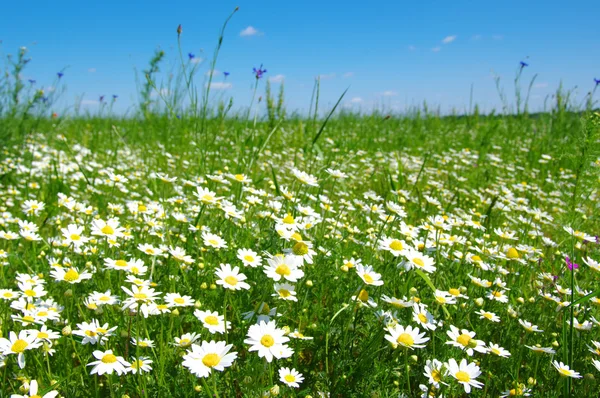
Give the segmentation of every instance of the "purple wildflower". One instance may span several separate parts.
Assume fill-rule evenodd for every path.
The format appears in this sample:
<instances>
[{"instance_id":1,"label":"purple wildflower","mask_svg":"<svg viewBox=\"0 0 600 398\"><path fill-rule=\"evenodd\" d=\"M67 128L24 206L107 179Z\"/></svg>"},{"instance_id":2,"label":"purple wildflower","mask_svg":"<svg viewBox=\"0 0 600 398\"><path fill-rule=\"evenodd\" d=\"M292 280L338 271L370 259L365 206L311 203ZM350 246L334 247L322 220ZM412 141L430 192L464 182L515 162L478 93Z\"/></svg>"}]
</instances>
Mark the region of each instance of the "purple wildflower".
<instances>
[{"instance_id":1,"label":"purple wildflower","mask_svg":"<svg viewBox=\"0 0 600 398\"><path fill-rule=\"evenodd\" d=\"M224 77L225 78L227 78L230 74L230 72L225 71L224 73L223 71Z\"/></svg>"},{"instance_id":2,"label":"purple wildflower","mask_svg":"<svg viewBox=\"0 0 600 398\"><path fill-rule=\"evenodd\" d=\"M522 69L529 66L529 64L523 61L520 61L520 65L521 69Z\"/></svg>"},{"instance_id":3,"label":"purple wildflower","mask_svg":"<svg viewBox=\"0 0 600 398\"><path fill-rule=\"evenodd\" d=\"M188 52L188 56L189 60L191 60L195 58L195 54L194 54L190 52L189 54Z\"/></svg>"},{"instance_id":4,"label":"purple wildflower","mask_svg":"<svg viewBox=\"0 0 600 398\"><path fill-rule=\"evenodd\" d=\"M579 268L579 265L575 263L570 260L569 256L566 256L565 260L568 268L571 270Z\"/></svg>"},{"instance_id":5,"label":"purple wildflower","mask_svg":"<svg viewBox=\"0 0 600 398\"><path fill-rule=\"evenodd\" d=\"M58 72L57 75L59 79L63 77L64 75L64 73L60 72Z\"/></svg>"},{"instance_id":6,"label":"purple wildflower","mask_svg":"<svg viewBox=\"0 0 600 398\"><path fill-rule=\"evenodd\" d=\"M594 81L596 86L600 85L600 79L598 79L594 78Z\"/></svg>"}]
</instances>

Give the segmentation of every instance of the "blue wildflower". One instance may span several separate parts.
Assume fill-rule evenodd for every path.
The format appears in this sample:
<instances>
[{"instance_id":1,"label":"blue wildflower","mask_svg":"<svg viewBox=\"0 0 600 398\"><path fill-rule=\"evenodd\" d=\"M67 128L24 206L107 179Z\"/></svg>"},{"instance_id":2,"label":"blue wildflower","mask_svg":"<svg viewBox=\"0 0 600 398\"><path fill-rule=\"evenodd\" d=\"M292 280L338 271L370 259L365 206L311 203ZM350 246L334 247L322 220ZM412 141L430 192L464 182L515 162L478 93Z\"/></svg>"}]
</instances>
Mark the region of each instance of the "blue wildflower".
<instances>
[{"instance_id":1,"label":"blue wildflower","mask_svg":"<svg viewBox=\"0 0 600 398\"><path fill-rule=\"evenodd\" d=\"M255 75L256 79L258 79L262 78L263 74L267 73L267 70L265 69L263 69L263 65L261 64L259 68L253 68L253 72Z\"/></svg>"}]
</instances>

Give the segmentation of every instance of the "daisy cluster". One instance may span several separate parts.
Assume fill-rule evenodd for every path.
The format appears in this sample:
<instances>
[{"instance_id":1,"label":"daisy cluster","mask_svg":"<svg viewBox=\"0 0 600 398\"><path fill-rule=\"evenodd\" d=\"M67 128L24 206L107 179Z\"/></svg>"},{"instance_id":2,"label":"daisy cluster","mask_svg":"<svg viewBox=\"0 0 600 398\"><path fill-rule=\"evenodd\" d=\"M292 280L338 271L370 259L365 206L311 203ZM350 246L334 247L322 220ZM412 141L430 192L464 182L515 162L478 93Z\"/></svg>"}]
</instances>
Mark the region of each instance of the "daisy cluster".
<instances>
[{"instance_id":1,"label":"daisy cluster","mask_svg":"<svg viewBox=\"0 0 600 398\"><path fill-rule=\"evenodd\" d=\"M575 184L598 182L597 167L589 175L577 176L573 170L555 167L553 156L524 150L492 145L484 151L448 148L438 152L351 149L341 144L343 136L324 139L320 151L304 152L281 144L293 141L293 133L283 131L281 141L248 162L242 149L227 150L227 133L217 139L218 150L206 154L208 161L199 169L195 141L178 151L162 145L95 147L69 143L65 136L31 138L25 154L11 151L2 166L0 185L0 364L13 376L1 388L37 397L40 381L47 396L77 396L84 390L104 394L113 390L134 396L163 395L178 388L232 396L246 393L258 395L341 396L354 391L364 396L376 389L407 396L448 397L484 390L496 396L541 396L556 388L557 380L576 379L600 371L600 348L597 285L600 262L597 214L600 191L592 187L573 200ZM586 392L585 380L572 380L574 388Z\"/></svg>"}]
</instances>

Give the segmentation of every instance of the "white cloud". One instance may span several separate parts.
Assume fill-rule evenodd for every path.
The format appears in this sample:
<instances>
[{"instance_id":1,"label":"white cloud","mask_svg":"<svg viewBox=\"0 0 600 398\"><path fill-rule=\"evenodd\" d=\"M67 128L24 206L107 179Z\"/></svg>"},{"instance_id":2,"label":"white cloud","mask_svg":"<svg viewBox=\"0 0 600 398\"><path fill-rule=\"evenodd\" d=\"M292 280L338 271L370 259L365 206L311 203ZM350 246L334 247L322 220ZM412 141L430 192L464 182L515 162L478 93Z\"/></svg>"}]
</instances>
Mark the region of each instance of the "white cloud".
<instances>
[{"instance_id":1,"label":"white cloud","mask_svg":"<svg viewBox=\"0 0 600 398\"><path fill-rule=\"evenodd\" d=\"M438 46L433 48L430 50L434 52L439 52L441 49L442 48Z\"/></svg>"},{"instance_id":2,"label":"white cloud","mask_svg":"<svg viewBox=\"0 0 600 398\"><path fill-rule=\"evenodd\" d=\"M399 94L395 91L389 90L385 91L380 95L388 97L392 96L396 96Z\"/></svg>"},{"instance_id":3,"label":"white cloud","mask_svg":"<svg viewBox=\"0 0 600 398\"><path fill-rule=\"evenodd\" d=\"M262 35L262 33L252 26L248 26L248 27L244 29L240 32L240 36L243 37L254 36L258 35Z\"/></svg>"},{"instance_id":4,"label":"white cloud","mask_svg":"<svg viewBox=\"0 0 600 398\"><path fill-rule=\"evenodd\" d=\"M284 81L285 77L283 74L279 74L269 78L269 82L274 83L281 83Z\"/></svg>"},{"instance_id":5,"label":"white cloud","mask_svg":"<svg viewBox=\"0 0 600 398\"><path fill-rule=\"evenodd\" d=\"M221 82L211 82L210 87L211 89L218 90L226 90L232 88L232 84L231 83ZM208 86L208 83L205 85Z\"/></svg>"},{"instance_id":6,"label":"white cloud","mask_svg":"<svg viewBox=\"0 0 600 398\"><path fill-rule=\"evenodd\" d=\"M347 72L343 74L342 77L345 78L349 78L354 76L354 72Z\"/></svg>"},{"instance_id":7,"label":"white cloud","mask_svg":"<svg viewBox=\"0 0 600 398\"><path fill-rule=\"evenodd\" d=\"M492 38L494 40L501 40L505 37L502 35L493 35Z\"/></svg>"},{"instance_id":8,"label":"white cloud","mask_svg":"<svg viewBox=\"0 0 600 398\"><path fill-rule=\"evenodd\" d=\"M89 68L88 71L90 73L94 73L96 72L96 68Z\"/></svg>"},{"instance_id":9,"label":"white cloud","mask_svg":"<svg viewBox=\"0 0 600 398\"><path fill-rule=\"evenodd\" d=\"M329 74L321 74L318 76L321 80L325 80L332 79L336 77L336 75L335 73L331 73Z\"/></svg>"},{"instance_id":10,"label":"white cloud","mask_svg":"<svg viewBox=\"0 0 600 398\"><path fill-rule=\"evenodd\" d=\"M474 35L470 38L473 40L480 40L482 39L482 35L478 34Z\"/></svg>"},{"instance_id":11,"label":"white cloud","mask_svg":"<svg viewBox=\"0 0 600 398\"><path fill-rule=\"evenodd\" d=\"M456 40L457 36L458 35L451 35L446 37L442 40L443 45L444 44L448 44L451 43Z\"/></svg>"},{"instance_id":12,"label":"white cloud","mask_svg":"<svg viewBox=\"0 0 600 398\"><path fill-rule=\"evenodd\" d=\"M363 101L364 100L360 97L355 97L351 99L350 102L354 104L362 103Z\"/></svg>"},{"instance_id":13,"label":"white cloud","mask_svg":"<svg viewBox=\"0 0 600 398\"><path fill-rule=\"evenodd\" d=\"M409 45L408 48L409 51L415 51L416 49L416 47L412 45Z\"/></svg>"},{"instance_id":14,"label":"white cloud","mask_svg":"<svg viewBox=\"0 0 600 398\"><path fill-rule=\"evenodd\" d=\"M192 58L190 62L193 64L199 64L204 61L204 59L199 57L196 57Z\"/></svg>"},{"instance_id":15,"label":"white cloud","mask_svg":"<svg viewBox=\"0 0 600 398\"><path fill-rule=\"evenodd\" d=\"M548 87L548 83L544 82L541 82L536 84L535 83L534 88L544 88Z\"/></svg>"},{"instance_id":16,"label":"white cloud","mask_svg":"<svg viewBox=\"0 0 600 398\"><path fill-rule=\"evenodd\" d=\"M212 73L213 77L218 76L221 72L219 70L215 69L213 70L207 70L209 71L205 72L205 76L210 77Z\"/></svg>"}]
</instances>

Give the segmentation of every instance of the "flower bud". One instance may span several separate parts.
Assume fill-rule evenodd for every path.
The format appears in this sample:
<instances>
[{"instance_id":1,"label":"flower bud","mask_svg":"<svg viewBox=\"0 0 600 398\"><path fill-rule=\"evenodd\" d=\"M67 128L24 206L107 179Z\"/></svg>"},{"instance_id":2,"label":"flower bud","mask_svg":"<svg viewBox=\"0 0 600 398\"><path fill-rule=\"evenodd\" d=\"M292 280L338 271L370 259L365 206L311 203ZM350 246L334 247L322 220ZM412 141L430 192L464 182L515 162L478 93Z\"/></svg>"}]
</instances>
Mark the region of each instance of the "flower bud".
<instances>
[{"instance_id":1,"label":"flower bud","mask_svg":"<svg viewBox=\"0 0 600 398\"><path fill-rule=\"evenodd\" d=\"M68 325L62 329L62 335L65 336L70 336L72 331L71 327Z\"/></svg>"}]
</instances>

